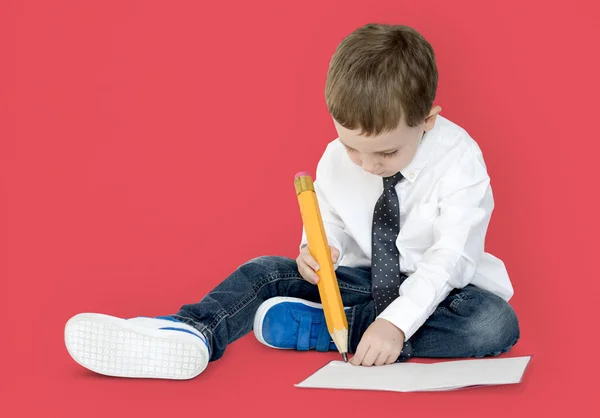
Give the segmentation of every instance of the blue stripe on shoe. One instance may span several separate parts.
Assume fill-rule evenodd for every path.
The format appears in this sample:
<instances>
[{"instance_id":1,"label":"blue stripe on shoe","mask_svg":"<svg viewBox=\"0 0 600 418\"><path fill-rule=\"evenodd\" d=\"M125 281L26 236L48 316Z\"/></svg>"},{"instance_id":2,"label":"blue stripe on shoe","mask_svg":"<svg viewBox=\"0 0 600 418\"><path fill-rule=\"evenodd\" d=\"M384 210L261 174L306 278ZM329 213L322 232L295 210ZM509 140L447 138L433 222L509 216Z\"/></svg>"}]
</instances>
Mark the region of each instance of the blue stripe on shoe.
<instances>
[{"instance_id":1,"label":"blue stripe on shoe","mask_svg":"<svg viewBox=\"0 0 600 418\"><path fill-rule=\"evenodd\" d=\"M174 327L163 327L158 329L163 330L173 330L185 332L195 336L202 340L207 346L208 347L207 341L206 340L204 336L200 334L192 332L192 331L186 329Z\"/></svg>"},{"instance_id":2,"label":"blue stripe on shoe","mask_svg":"<svg viewBox=\"0 0 600 418\"><path fill-rule=\"evenodd\" d=\"M141 318L150 319L159 319L166 320L179 323L182 323L182 321L180 321L170 316L158 316L154 317L146 316L136 316L138 317L130 318L125 318L126 320L133 319Z\"/></svg>"},{"instance_id":3,"label":"blue stripe on shoe","mask_svg":"<svg viewBox=\"0 0 600 418\"><path fill-rule=\"evenodd\" d=\"M189 333L201 339L207 347L209 351L209 354L211 354L211 348L209 345L208 340L199 330L197 334L187 329L172 327L164 327L159 329L164 330L175 330ZM177 323L185 324L184 322L170 316L157 316L156 319L161 319L166 320Z\"/></svg>"},{"instance_id":4,"label":"blue stripe on shoe","mask_svg":"<svg viewBox=\"0 0 600 418\"><path fill-rule=\"evenodd\" d=\"M182 322L170 316L157 316L156 319L161 319L170 321L179 323L183 323Z\"/></svg>"}]
</instances>

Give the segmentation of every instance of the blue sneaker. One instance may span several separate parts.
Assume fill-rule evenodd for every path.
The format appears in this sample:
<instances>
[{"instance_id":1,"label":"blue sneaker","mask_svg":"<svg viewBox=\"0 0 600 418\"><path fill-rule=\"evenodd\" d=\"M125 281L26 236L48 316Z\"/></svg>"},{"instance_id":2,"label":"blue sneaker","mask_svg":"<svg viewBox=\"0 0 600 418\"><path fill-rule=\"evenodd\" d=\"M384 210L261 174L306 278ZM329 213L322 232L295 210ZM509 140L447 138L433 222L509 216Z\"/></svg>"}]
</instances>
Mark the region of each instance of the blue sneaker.
<instances>
[{"instance_id":1,"label":"blue sneaker","mask_svg":"<svg viewBox=\"0 0 600 418\"><path fill-rule=\"evenodd\" d=\"M180 380L193 378L205 370L209 361L209 351L206 339L198 330L171 317L163 317L153 318L141 317L129 319L123 319L101 314L83 313L74 316L66 323L64 333L66 348L73 359L85 368L100 374L119 377L142 378L176 379Z\"/></svg>"},{"instance_id":2,"label":"blue sneaker","mask_svg":"<svg viewBox=\"0 0 600 418\"><path fill-rule=\"evenodd\" d=\"M255 314L254 325L254 333L258 341L270 347L280 349L294 349L302 351L311 350L324 351L337 350L328 332L323 309L321 304L309 302L301 299L289 297L274 297L262 303Z\"/></svg>"}]
</instances>

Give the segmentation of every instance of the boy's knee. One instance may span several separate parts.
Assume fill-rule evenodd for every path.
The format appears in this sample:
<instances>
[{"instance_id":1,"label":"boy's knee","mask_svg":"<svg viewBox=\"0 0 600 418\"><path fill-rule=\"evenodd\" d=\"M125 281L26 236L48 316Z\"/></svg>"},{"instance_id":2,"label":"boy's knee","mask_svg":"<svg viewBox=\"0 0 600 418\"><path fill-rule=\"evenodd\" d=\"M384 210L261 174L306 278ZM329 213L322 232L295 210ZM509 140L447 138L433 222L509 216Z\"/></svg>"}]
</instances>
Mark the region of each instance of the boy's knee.
<instances>
[{"instance_id":1,"label":"boy's knee","mask_svg":"<svg viewBox=\"0 0 600 418\"><path fill-rule=\"evenodd\" d=\"M237 268L248 275L254 276L257 275L263 276L262 275L272 272L282 272L297 271L297 266L295 261L286 257L276 256L260 256L249 260Z\"/></svg>"},{"instance_id":2,"label":"boy's knee","mask_svg":"<svg viewBox=\"0 0 600 418\"><path fill-rule=\"evenodd\" d=\"M295 264L295 262L288 258L280 256L260 256L249 260L242 265L244 265L274 267L283 265L284 266L289 266L291 262Z\"/></svg>"},{"instance_id":3,"label":"boy's knee","mask_svg":"<svg viewBox=\"0 0 600 418\"><path fill-rule=\"evenodd\" d=\"M474 351L477 356L493 355L498 355L509 350L518 340L520 336L519 324L516 314L511 306L503 299L491 293L479 289L477 293L459 303L468 305L469 317L466 328L464 331L467 342L473 347Z\"/></svg>"}]
</instances>

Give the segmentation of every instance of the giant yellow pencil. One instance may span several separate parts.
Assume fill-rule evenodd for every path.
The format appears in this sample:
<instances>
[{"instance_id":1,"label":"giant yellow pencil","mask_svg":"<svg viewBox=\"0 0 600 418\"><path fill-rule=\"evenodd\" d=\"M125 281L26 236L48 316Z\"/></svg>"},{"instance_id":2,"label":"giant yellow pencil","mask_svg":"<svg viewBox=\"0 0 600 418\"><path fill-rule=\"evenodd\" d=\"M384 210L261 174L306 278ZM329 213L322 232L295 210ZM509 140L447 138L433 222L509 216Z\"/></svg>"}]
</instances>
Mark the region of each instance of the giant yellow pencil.
<instances>
[{"instance_id":1,"label":"giant yellow pencil","mask_svg":"<svg viewBox=\"0 0 600 418\"><path fill-rule=\"evenodd\" d=\"M348 325L332 260L330 248L327 239L312 179L308 173L301 172L296 174L294 182L306 235L310 252L319 265L319 270L315 273L319 276L318 287L328 329L330 335L346 363L347 362L348 344Z\"/></svg>"}]
</instances>

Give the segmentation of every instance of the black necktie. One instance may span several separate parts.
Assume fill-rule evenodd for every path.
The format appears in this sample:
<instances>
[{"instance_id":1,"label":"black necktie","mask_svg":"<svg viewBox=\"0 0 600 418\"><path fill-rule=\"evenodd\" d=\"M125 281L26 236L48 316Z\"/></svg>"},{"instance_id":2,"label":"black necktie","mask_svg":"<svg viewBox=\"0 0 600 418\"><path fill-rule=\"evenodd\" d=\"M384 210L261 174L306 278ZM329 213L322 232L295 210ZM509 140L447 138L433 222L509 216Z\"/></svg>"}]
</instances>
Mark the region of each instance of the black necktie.
<instances>
[{"instance_id":1,"label":"black necktie","mask_svg":"<svg viewBox=\"0 0 600 418\"><path fill-rule=\"evenodd\" d=\"M395 185L404 178L400 172L393 176L383 178L384 189L382 194L376 203L373 216L372 237L372 257L371 266L372 290L377 316L398 296L398 290L401 283L399 260L399 253L396 243L400 228L400 217L398 196L395 190Z\"/></svg>"}]
</instances>

